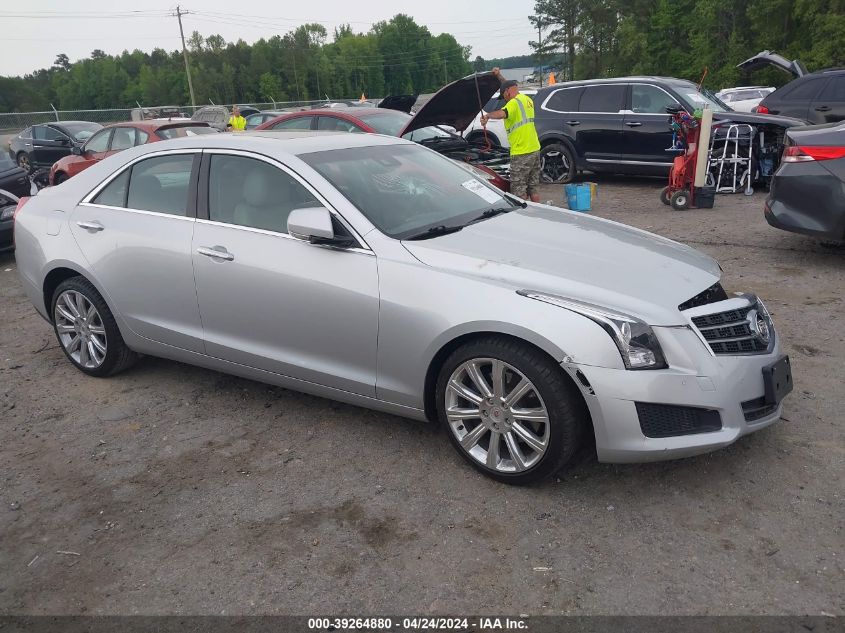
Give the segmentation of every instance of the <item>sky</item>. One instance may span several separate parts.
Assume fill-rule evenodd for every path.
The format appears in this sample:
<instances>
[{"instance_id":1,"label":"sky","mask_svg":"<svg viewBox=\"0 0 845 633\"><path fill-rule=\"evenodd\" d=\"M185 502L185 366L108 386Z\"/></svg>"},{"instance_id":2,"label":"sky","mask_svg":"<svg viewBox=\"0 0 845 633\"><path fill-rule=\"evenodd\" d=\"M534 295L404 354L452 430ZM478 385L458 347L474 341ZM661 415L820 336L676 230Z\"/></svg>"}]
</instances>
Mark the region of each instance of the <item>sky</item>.
<instances>
[{"instance_id":1,"label":"sky","mask_svg":"<svg viewBox=\"0 0 845 633\"><path fill-rule=\"evenodd\" d=\"M472 46L471 60L477 55L487 58L526 54L530 52L529 42L538 36L526 17L533 12L534 0L487 0L476 2L464 0L320 0L316 2L280 2L276 0L251 0L247 2L216 0L185 0L180 8L191 13L182 17L186 39L195 29L205 36L219 33L227 42L242 39L249 43L291 30L301 24L315 22L323 24L331 36L336 26L348 22L356 33L368 31L372 23L389 19L398 12L408 14L436 35L443 32L453 33L460 44ZM176 4L161 0L142 2L87 0L58 1L34 0L14 3L9 0L0 0L0 76L20 75L51 66L59 52L67 54L72 62L89 56L95 48L110 54L137 49L148 52L157 47L175 51L181 47L177 18L168 14L175 12Z\"/></svg>"}]
</instances>

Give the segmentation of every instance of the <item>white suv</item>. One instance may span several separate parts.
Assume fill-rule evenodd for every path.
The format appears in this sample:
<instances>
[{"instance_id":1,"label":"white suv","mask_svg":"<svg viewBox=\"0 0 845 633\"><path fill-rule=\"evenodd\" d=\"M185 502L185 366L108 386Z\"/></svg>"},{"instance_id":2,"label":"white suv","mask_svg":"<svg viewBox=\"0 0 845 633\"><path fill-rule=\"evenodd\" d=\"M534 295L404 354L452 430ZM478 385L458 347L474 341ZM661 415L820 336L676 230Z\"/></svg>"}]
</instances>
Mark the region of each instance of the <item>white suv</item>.
<instances>
[{"instance_id":1,"label":"white suv","mask_svg":"<svg viewBox=\"0 0 845 633\"><path fill-rule=\"evenodd\" d=\"M497 145L506 148L510 148L509 143L505 129L503 120L489 120L487 124L487 139L493 145ZM468 141L478 143L484 143L485 139L483 130L480 121L481 113L480 111L471 124L466 130L464 136ZM485 104L483 111L488 113L503 107L505 101L496 95ZM532 98L539 92L535 89L519 90L523 94Z\"/></svg>"}]
</instances>

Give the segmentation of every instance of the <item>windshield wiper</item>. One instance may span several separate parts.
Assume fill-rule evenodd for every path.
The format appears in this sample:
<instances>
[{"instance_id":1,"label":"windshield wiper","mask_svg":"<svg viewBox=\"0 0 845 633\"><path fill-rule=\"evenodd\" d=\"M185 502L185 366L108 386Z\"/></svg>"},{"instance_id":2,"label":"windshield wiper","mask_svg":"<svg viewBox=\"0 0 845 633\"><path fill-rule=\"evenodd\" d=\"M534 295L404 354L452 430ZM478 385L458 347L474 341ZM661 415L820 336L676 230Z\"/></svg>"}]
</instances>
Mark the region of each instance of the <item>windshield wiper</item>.
<instances>
[{"instance_id":1,"label":"windshield wiper","mask_svg":"<svg viewBox=\"0 0 845 633\"><path fill-rule=\"evenodd\" d=\"M404 238L406 240L423 240L460 231L466 225L449 226L439 225L437 226L431 227L420 233Z\"/></svg>"},{"instance_id":2,"label":"windshield wiper","mask_svg":"<svg viewBox=\"0 0 845 633\"><path fill-rule=\"evenodd\" d=\"M495 216L500 214L507 213L514 210L515 207L495 207L497 208L492 208L485 211L479 216L467 222L467 225L476 223Z\"/></svg>"}]
</instances>

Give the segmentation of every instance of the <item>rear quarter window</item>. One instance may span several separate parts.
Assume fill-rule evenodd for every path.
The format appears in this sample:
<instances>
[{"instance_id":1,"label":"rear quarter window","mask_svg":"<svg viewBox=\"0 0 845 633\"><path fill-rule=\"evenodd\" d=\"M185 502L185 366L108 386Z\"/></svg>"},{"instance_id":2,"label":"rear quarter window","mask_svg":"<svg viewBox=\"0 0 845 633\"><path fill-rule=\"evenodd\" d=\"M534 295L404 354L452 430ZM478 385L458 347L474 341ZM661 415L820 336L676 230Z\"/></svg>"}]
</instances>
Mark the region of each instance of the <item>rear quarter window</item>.
<instances>
[{"instance_id":1,"label":"rear quarter window","mask_svg":"<svg viewBox=\"0 0 845 633\"><path fill-rule=\"evenodd\" d=\"M565 88L554 91L547 100L543 108L555 112L577 112L582 93L585 90L581 87Z\"/></svg>"},{"instance_id":2,"label":"rear quarter window","mask_svg":"<svg viewBox=\"0 0 845 633\"><path fill-rule=\"evenodd\" d=\"M809 79L796 81L794 86L790 88L787 85L786 92L779 96L786 101L800 101L813 99L819 92L828 78L811 78Z\"/></svg>"}]
</instances>

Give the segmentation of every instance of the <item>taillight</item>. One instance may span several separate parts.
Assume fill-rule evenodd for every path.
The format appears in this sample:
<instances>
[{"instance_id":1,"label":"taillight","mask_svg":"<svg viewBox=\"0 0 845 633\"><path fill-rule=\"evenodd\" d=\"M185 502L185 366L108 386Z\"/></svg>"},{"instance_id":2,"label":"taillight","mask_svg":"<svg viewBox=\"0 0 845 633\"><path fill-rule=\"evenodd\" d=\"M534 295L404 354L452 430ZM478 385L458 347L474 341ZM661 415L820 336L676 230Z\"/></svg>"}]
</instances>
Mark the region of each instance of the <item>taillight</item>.
<instances>
[{"instance_id":1,"label":"taillight","mask_svg":"<svg viewBox=\"0 0 845 633\"><path fill-rule=\"evenodd\" d=\"M845 147L827 146L802 146L794 145L786 148L782 158L782 162L792 163L818 161L845 158Z\"/></svg>"},{"instance_id":2,"label":"taillight","mask_svg":"<svg viewBox=\"0 0 845 633\"><path fill-rule=\"evenodd\" d=\"M760 104L752 109L753 112L760 114L770 114L770 110L764 105Z\"/></svg>"}]
</instances>

